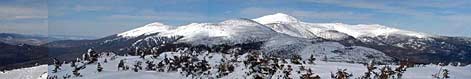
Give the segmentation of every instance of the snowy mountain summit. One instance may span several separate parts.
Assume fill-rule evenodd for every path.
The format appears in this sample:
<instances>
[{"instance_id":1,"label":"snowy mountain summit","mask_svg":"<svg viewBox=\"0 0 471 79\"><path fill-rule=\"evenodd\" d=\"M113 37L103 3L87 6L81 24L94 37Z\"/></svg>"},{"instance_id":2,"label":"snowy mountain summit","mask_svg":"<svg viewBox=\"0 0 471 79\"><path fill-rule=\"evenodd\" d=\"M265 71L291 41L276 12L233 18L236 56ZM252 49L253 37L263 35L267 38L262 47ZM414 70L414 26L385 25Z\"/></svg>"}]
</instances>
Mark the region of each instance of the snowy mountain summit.
<instances>
[{"instance_id":1,"label":"snowy mountain summit","mask_svg":"<svg viewBox=\"0 0 471 79\"><path fill-rule=\"evenodd\" d=\"M431 36L432 35L427 34L398 29L381 25L377 24L362 24L352 25L340 23L313 23L303 22L299 20L292 16L282 13L275 13L277 14L263 16L259 18L253 19L251 19L265 25L270 26L278 27L283 26L289 29L283 29L286 30L290 30L293 32L302 32L299 34L306 35L310 35L308 34L301 34L304 33L312 33L317 35L318 36L326 36L324 35L318 35L321 33L328 31L336 31L347 34L354 37L374 37L383 35L386 36L396 34L410 36L421 38L423 38ZM308 36L302 36L305 37L310 37ZM298 35L293 35L296 36L300 36ZM291 35L293 34L289 34L287 35ZM331 35L333 34L328 34ZM339 34L334 34L337 35Z\"/></svg>"},{"instance_id":2,"label":"snowy mountain summit","mask_svg":"<svg viewBox=\"0 0 471 79\"><path fill-rule=\"evenodd\" d=\"M118 34L118 36L127 37L135 37L143 35L153 34L154 33L166 31L172 28L172 26L166 25L162 24L164 23L155 22L153 23L151 23L146 25L142 27L137 28L129 31L123 32L125 33Z\"/></svg>"},{"instance_id":3,"label":"snowy mountain summit","mask_svg":"<svg viewBox=\"0 0 471 79\"><path fill-rule=\"evenodd\" d=\"M277 23L288 23L299 22L299 20L292 16L282 13L277 13L275 14L263 16L259 18L253 19L252 20L256 21L262 24Z\"/></svg>"}]
</instances>

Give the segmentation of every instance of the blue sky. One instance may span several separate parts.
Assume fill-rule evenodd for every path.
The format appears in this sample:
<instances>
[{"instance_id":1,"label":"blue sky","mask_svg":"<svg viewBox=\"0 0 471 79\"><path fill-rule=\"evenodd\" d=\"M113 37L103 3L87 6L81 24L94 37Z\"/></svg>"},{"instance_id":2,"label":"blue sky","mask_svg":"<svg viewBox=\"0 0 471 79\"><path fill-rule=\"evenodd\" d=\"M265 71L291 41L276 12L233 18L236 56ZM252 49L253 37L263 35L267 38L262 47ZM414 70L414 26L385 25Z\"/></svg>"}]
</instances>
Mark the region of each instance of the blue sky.
<instances>
[{"instance_id":1,"label":"blue sky","mask_svg":"<svg viewBox=\"0 0 471 79\"><path fill-rule=\"evenodd\" d=\"M2 0L0 3L0 32L9 32L35 34L72 35L91 36L96 36L101 37L118 33L145 25L152 22L160 22L170 25L183 25L195 22L218 22L229 19L238 18L254 18L266 15L280 12L294 16L303 21L308 22L335 22L351 24L379 24L402 29L440 35L457 36L464 36L471 37L471 11L471 0L409 0L405 1L389 0L304 0L205 0L46 0Z\"/></svg>"}]
</instances>

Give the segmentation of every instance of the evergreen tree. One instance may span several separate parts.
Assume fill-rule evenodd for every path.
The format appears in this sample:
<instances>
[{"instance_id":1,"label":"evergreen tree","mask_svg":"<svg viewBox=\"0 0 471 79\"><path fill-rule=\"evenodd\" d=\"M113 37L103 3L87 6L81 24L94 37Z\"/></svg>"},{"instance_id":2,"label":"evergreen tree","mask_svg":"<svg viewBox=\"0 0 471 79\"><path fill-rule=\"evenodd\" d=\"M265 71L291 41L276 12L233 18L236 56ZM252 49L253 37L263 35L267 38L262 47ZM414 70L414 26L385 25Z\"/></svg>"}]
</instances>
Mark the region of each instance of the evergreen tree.
<instances>
[{"instance_id":1,"label":"evergreen tree","mask_svg":"<svg viewBox=\"0 0 471 79\"><path fill-rule=\"evenodd\" d=\"M153 61L146 61L147 67L146 65L146 70L154 70L152 71L157 70L153 67L155 67L155 63L154 65Z\"/></svg>"},{"instance_id":2,"label":"evergreen tree","mask_svg":"<svg viewBox=\"0 0 471 79\"><path fill-rule=\"evenodd\" d=\"M299 78L304 79L320 79L320 76L318 75L313 76L312 70L311 69L307 69L306 73L301 75L301 77Z\"/></svg>"},{"instance_id":3,"label":"evergreen tree","mask_svg":"<svg viewBox=\"0 0 471 79\"><path fill-rule=\"evenodd\" d=\"M443 70L443 76L442 74L443 78L444 79L450 78L449 73L450 72L446 69Z\"/></svg>"},{"instance_id":4,"label":"evergreen tree","mask_svg":"<svg viewBox=\"0 0 471 79\"><path fill-rule=\"evenodd\" d=\"M86 54L82 54L82 60L85 61L89 61L89 57L88 53L84 53Z\"/></svg>"},{"instance_id":5,"label":"evergreen tree","mask_svg":"<svg viewBox=\"0 0 471 79\"><path fill-rule=\"evenodd\" d=\"M144 53L140 53L140 58L145 59L146 54Z\"/></svg>"},{"instance_id":6,"label":"evergreen tree","mask_svg":"<svg viewBox=\"0 0 471 79\"><path fill-rule=\"evenodd\" d=\"M140 60L139 62L138 60L135 65L132 66L134 66L133 70L135 71L133 72L137 72L142 69L141 64Z\"/></svg>"},{"instance_id":7,"label":"evergreen tree","mask_svg":"<svg viewBox=\"0 0 471 79\"><path fill-rule=\"evenodd\" d=\"M294 55L292 59L291 58L291 63L296 64L301 64L300 59L301 61L301 57L298 55Z\"/></svg>"},{"instance_id":8,"label":"evergreen tree","mask_svg":"<svg viewBox=\"0 0 471 79\"><path fill-rule=\"evenodd\" d=\"M76 68L74 68L73 73L73 75L77 77L81 76L81 75L78 71L80 70Z\"/></svg>"},{"instance_id":9,"label":"evergreen tree","mask_svg":"<svg viewBox=\"0 0 471 79\"><path fill-rule=\"evenodd\" d=\"M135 47L134 56L136 56L140 55L140 48L139 47Z\"/></svg>"},{"instance_id":10,"label":"evergreen tree","mask_svg":"<svg viewBox=\"0 0 471 79\"><path fill-rule=\"evenodd\" d=\"M80 58L76 58L75 62L76 61L77 62L81 62L81 59Z\"/></svg>"},{"instance_id":11,"label":"evergreen tree","mask_svg":"<svg viewBox=\"0 0 471 79\"><path fill-rule=\"evenodd\" d=\"M104 69L103 68L99 62L97 66L97 71L100 72Z\"/></svg>"},{"instance_id":12,"label":"evergreen tree","mask_svg":"<svg viewBox=\"0 0 471 79\"><path fill-rule=\"evenodd\" d=\"M397 72L395 73L397 78L402 78L403 73L406 71L408 63L407 59L405 62L400 62L400 66L398 67L393 71Z\"/></svg>"},{"instance_id":13,"label":"evergreen tree","mask_svg":"<svg viewBox=\"0 0 471 79\"><path fill-rule=\"evenodd\" d=\"M82 76L79 71L82 69L83 69L87 66L85 65L81 65L83 66L77 67L78 66L74 67L74 70L72 71L74 76L79 77L81 77Z\"/></svg>"},{"instance_id":14,"label":"evergreen tree","mask_svg":"<svg viewBox=\"0 0 471 79\"><path fill-rule=\"evenodd\" d=\"M335 74L335 76L332 72L331 74L331 78L338 79L349 79L352 75L353 77L353 75L346 72L348 70L346 69L338 69L338 70Z\"/></svg>"},{"instance_id":15,"label":"evergreen tree","mask_svg":"<svg viewBox=\"0 0 471 79\"><path fill-rule=\"evenodd\" d=\"M378 74L372 70L375 70L377 67L376 68L373 62L374 61L371 61L366 65L367 71L368 72L365 72L363 76L360 78L365 79L371 79L371 76L374 75L375 77L379 75L375 75Z\"/></svg>"},{"instance_id":16,"label":"evergreen tree","mask_svg":"<svg viewBox=\"0 0 471 79\"><path fill-rule=\"evenodd\" d=\"M164 67L163 61L162 61L160 62L159 62L157 66L158 70L158 72L164 72L163 66Z\"/></svg>"},{"instance_id":17,"label":"evergreen tree","mask_svg":"<svg viewBox=\"0 0 471 79\"><path fill-rule=\"evenodd\" d=\"M99 54L92 49L88 49L87 56L88 54L89 60L88 58L89 63L88 64L94 63L98 61Z\"/></svg>"},{"instance_id":18,"label":"evergreen tree","mask_svg":"<svg viewBox=\"0 0 471 79\"><path fill-rule=\"evenodd\" d=\"M60 68L61 64L60 61L57 60L59 59L53 58L54 65L54 69L52 70L53 72L51 73L55 73L62 68Z\"/></svg>"},{"instance_id":19,"label":"evergreen tree","mask_svg":"<svg viewBox=\"0 0 471 79\"><path fill-rule=\"evenodd\" d=\"M153 47L151 50L151 56L152 54L153 58L157 58L158 54L159 47L158 49L158 47Z\"/></svg>"},{"instance_id":20,"label":"evergreen tree","mask_svg":"<svg viewBox=\"0 0 471 79\"><path fill-rule=\"evenodd\" d=\"M106 52L106 56L109 57L110 55L109 51L107 54Z\"/></svg>"},{"instance_id":21,"label":"evergreen tree","mask_svg":"<svg viewBox=\"0 0 471 79\"><path fill-rule=\"evenodd\" d=\"M72 61L71 63L71 67L75 67L76 65L76 63L75 65L76 61Z\"/></svg>"},{"instance_id":22,"label":"evergreen tree","mask_svg":"<svg viewBox=\"0 0 471 79\"><path fill-rule=\"evenodd\" d=\"M380 72L381 70L381 72L379 76L379 79L387 79L392 78L390 77L394 74L394 70L393 72L392 69L388 66L383 66L385 67L381 68Z\"/></svg>"},{"instance_id":23,"label":"evergreen tree","mask_svg":"<svg viewBox=\"0 0 471 79\"><path fill-rule=\"evenodd\" d=\"M328 58L325 54L324 57L324 61L328 61Z\"/></svg>"},{"instance_id":24,"label":"evergreen tree","mask_svg":"<svg viewBox=\"0 0 471 79\"><path fill-rule=\"evenodd\" d=\"M449 74L449 70L448 69L444 69L442 68L446 65L443 63L442 63L437 64L441 67L440 68L438 72L432 75L434 78L441 79L445 79L450 78Z\"/></svg>"},{"instance_id":25,"label":"evergreen tree","mask_svg":"<svg viewBox=\"0 0 471 79\"><path fill-rule=\"evenodd\" d=\"M119 71L121 67L122 70L125 70L124 64L124 60L120 60L120 62L118 64L118 69Z\"/></svg>"},{"instance_id":26,"label":"evergreen tree","mask_svg":"<svg viewBox=\"0 0 471 79\"><path fill-rule=\"evenodd\" d=\"M310 64L314 64L314 62L316 59L317 58L313 58L315 57L311 54L310 58L308 59Z\"/></svg>"}]
</instances>

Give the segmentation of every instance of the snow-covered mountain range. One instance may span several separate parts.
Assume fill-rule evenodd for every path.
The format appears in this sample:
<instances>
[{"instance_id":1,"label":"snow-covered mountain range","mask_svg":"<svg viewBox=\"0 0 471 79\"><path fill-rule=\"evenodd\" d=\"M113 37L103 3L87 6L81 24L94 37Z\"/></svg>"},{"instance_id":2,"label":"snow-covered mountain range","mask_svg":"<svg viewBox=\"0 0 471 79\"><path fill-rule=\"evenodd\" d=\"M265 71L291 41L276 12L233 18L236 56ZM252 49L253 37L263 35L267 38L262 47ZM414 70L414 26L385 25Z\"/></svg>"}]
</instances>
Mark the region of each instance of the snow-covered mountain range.
<instances>
[{"instance_id":1,"label":"snow-covered mountain range","mask_svg":"<svg viewBox=\"0 0 471 79\"><path fill-rule=\"evenodd\" d=\"M420 63L443 62L460 62L469 63L471 58L471 42L469 38L440 36L398 29L377 24L358 24L354 25L339 23L314 23L304 22L286 14L280 13L268 15L253 19L232 19L217 23L193 23L181 26L172 26L157 22L148 24L142 27L100 39L94 40L72 41L58 41L44 45L53 48L57 48L63 52L67 52L76 53L87 48L94 48L99 51L114 51L123 53L127 53L139 50L148 51L155 47L173 49L180 47L197 47L212 50L221 46L226 49L230 48L239 47L247 49L263 50L267 54L288 57L292 55L306 55L313 54L319 57L327 57L341 61L358 62L365 62L369 60L381 60L385 61L404 60L408 59ZM79 55L79 54L72 55L70 54L59 54L55 56L64 57ZM75 50L66 50L73 48Z\"/></svg>"},{"instance_id":2,"label":"snow-covered mountain range","mask_svg":"<svg viewBox=\"0 0 471 79\"><path fill-rule=\"evenodd\" d=\"M425 79L432 78L436 71L440 71L444 68L449 69L452 74L452 78L469 78L466 74L471 67L462 65L471 64L471 38L442 36L398 29L377 24L355 24L357 25L338 23L316 23L304 22L292 16L281 13L277 13L252 19L240 18L214 23L193 23L186 25L178 26L166 25L162 23L156 22L121 33L98 39L84 40L70 40L56 41L39 46L49 49L46 57L57 58L55 64L63 60L67 62L63 65L48 65L47 72L36 68L45 69L45 65L30 68L8 71L0 74L0 78L9 77L20 74L32 74L43 79L48 78L99 79L105 78L128 79L132 76L134 78L150 79L159 78L250 78L258 77L267 78L293 78L297 79L309 72L304 69L314 69L314 74L322 78L329 78L332 73L339 69L348 69L348 73L352 72L352 78L361 78L367 70L364 64L373 61L377 64L389 64L377 66L382 67L390 66L395 68L398 61L407 61L407 63L443 63L460 65L463 67L453 66L442 66L432 65L412 67L405 73L403 78ZM92 55L84 53L91 48L98 52L98 57L95 62L90 58L84 58ZM121 70L117 67L122 60L124 67L134 67ZM24 71L32 70L41 70L34 73L20 73ZM19 76L18 78L29 78L32 76ZM96 71L100 67L105 68L101 71ZM315 63L311 62L314 57ZM75 61L73 65L70 61ZM146 65L141 65L144 61Z\"/></svg>"},{"instance_id":3,"label":"snow-covered mountain range","mask_svg":"<svg viewBox=\"0 0 471 79\"><path fill-rule=\"evenodd\" d=\"M376 37L382 35L386 36L396 34L416 37L419 38L433 37L434 35L398 29L377 24L362 24L352 25L340 23L313 23L303 22L293 17L286 14L280 13L275 13L277 14L262 16L262 17L249 20L249 19L228 20L220 23L192 23L187 25L181 26L174 26L166 25L157 22L146 25L142 27L138 28L118 34L118 36L125 37L134 37L156 33L161 32L166 33L166 35L171 35L194 34L203 34L198 32L204 31L204 34L211 35L220 36L222 35L218 34L212 34L217 33L237 31L247 31L250 29L235 29L241 26L259 26L254 28L264 28L268 27L273 30L279 33L283 33L292 36L305 38L309 38L317 36L320 36L324 38L332 38L327 36L323 32L331 31L335 31L349 35L357 38L362 37ZM268 33L272 31L260 30L255 31L266 32ZM220 30L222 29L228 29L226 30ZM184 31L185 33L179 33ZM227 34L222 36L228 36ZM186 31L192 31L190 32L185 32ZM339 36L337 35L331 35L334 36ZM174 32L179 32L178 34Z\"/></svg>"},{"instance_id":4,"label":"snow-covered mountain range","mask_svg":"<svg viewBox=\"0 0 471 79\"><path fill-rule=\"evenodd\" d=\"M313 23L303 22L291 16L281 13L276 13L278 14L269 15L254 19L253 20L255 21L266 25L269 26L278 32L287 34L293 36L308 38L314 36L319 36L323 38L333 38L328 36L336 36L341 37L346 35L331 35L336 33L329 32L331 33L324 33L330 31L335 31L346 34L350 36L352 36L356 38L363 37L374 37L382 35L386 36L388 35L397 34L409 36L412 36L420 38L430 37L434 35L432 35L421 33L404 30L402 30L381 25L377 24L362 24L352 25L340 23Z\"/></svg>"}]
</instances>

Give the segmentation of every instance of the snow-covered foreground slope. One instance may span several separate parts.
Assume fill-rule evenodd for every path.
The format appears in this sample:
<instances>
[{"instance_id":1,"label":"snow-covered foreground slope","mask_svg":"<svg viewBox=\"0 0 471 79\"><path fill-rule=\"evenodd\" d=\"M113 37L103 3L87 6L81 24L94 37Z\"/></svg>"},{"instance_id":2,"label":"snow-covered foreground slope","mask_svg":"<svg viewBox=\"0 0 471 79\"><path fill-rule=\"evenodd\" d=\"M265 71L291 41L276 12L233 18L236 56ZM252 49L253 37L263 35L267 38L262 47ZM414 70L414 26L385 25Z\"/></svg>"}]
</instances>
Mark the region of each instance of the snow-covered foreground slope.
<instances>
[{"instance_id":1,"label":"snow-covered foreground slope","mask_svg":"<svg viewBox=\"0 0 471 79\"><path fill-rule=\"evenodd\" d=\"M434 78L430 75L437 73L440 69L440 66L434 65L426 65L425 67L421 67L413 68L408 69L405 73L404 76L405 79L430 79ZM450 70L450 79L467 79L471 78L471 74L470 76L471 70L471 65L466 66L462 67L448 66L442 68Z\"/></svg>"},{"instance_id":2,"label":"snow-covered foreground slope","mask_svg":"<svg viewBox=\"0 0 471 79\"><path fill-rule=\"evenodd\" d=\"M61 69L56 73L49 73L49 76L58 76L59 79L66 75L72 75L69 79L178 79L201 78L216 78L217 73L218 71L217 67L219 67L222 62L221 59L230 60L234 58L227 54L213 53L201 53L206 55L200 55L196 57L199 59L207 59L210 66L209 73L213 74L191 76L191 75L187 76L185 72L181 69L177 69L177 71L167 71L165 68L164 72L153 71L149 71L145 70L146 64L144 63L142 64L143 70L139 70L137 73L131 70L118 70L117 66L120 60L124 60L126 64L125 65L132 67L132 65L139 61L143 62L147 61L151 61L157 63L163 60L166 56L170 58L174 56L181 56L182 54L175 52L167 52L162 54L156 58L152 58L152 56L146 56L145 59L139 58L139 56L117 56L115 57L111 56L99 58L99 61L102 65L104 69L101 73L97 71L97 64L88 64L85 69L79 71L82 76L80 77L73 76L72 73L73 68L68 64L62 65ZM357 78L361 76L366 71L366 67L361 64L356 64L340 62L335 62L315 61L315 64L294 64L289 62L284 65L291 65L293 70L290 73L290 77L295 79L299 79L304 72L300 73L295 71L300 71L300 66L303 66L307 69L312 69L314 74L319 76L323 79L330 79L331 73L335 73L339 69L347 69L347 72L353 75L351 78ZM404 74L403 78L408 79L430 79L433 77L431 75L437 72L440 68L440 66L434 65L425 65L427 66L412 67L407 69L407 70ZM246 74L252 70L245 65L241 62L231 63L230 64L235 66L234 71L220 78L224 79L237 79L252 78L254 74L248 75ZM471 66L458 67L452 66L445 66L444 69L448 69L450 71L451 79L464 79L471 78L471 75L468 74L471 73ZM277 78L283 76L282 70L278 70L274 74L271 78ZM245 54L236 59L238 61L245 61L248 54ZM48 66L49 72L55 67L53 66ZM108 59L108 63L103 63L104 59ZM398 65L388 65L394 68ZM208 72L203 72L203 74L208 73ZM83 64L77 64L79 66ZM269 76L264 78L270 78ZM282 69L286 69L286 67Z\"/></svg>"},{"instance_id":3,"label":"snow-covered foreground slope","mask_svg":"<svg viewBox=\"0 0 471 79\"><path fill-rule=\"evenodd\" d=\"M72 76L71 79L157 79L178 79L183 78L179 73L175 72L161 72L151 71L133 72L132 70L124 71L118 71L118 67L117 66L120 61L121 60L125 60L126 64L127 62L129 66L137 61L145 61L136 56L122 57L120 56L113 60L111 60L111 56L109 57L104 57L99 59L100 62L104 68L102 72L98 72L97 69L97 64L92 64L86 65L85 69L79 71L79 73L83 76L81 77L77 77L73 76L72 70L75 69L69 65L71 64L64 64L61 68L57 73L52 73L52 71L50 71L54 69L54 66L51 65L48 67L49 71L48 75L52 76L56 75L59 79L62 79L63 76L70 75ZM108 63L103 63L104 59L108 59ZM77 63L78 67L79 66L83 65L83 63Z\"/></svg>"},{"instance_id":4,"label":"snow-covered foreground slope","mask_svg":"<svg viewBox=\"0 0 471 79\"><path fill-rule=\"evenodd\" d=\"M362 64L356 64L337 62L329 62L319 61L314 65L307 65L304 67L311 68L315 74L319 74L322 79L329 79L331 75L331 72L334 73L339 69L347 69L347 73L348 72L354 75L353 76L352 78L357 78L365 74L363 73L367 71L366 67ZM405 72L403 76L403 79L434 79L431 75L436 73L440 70L440 66L434 65L426 65L423 67L416 67L408 68ZM450 70L451 78L449 79L466 79L471 77L471 75L468 74L471 73L471 66L460 67L450 66L442 67ZM395 67L398 65L390 65L389 66ZM297 67L296 66L295 70L299 68Z\"/></svg>"},{"instance_id":5,"label":"snow-covered foreground slope","mask_svg":"<svg viewBox=\"0 0 471 79\"><path fill-rule=\"evenodd\" d=\"M140 72L126 71L117 71L117 66L116 66L120 59L126 59L127 62L140 61L141 59L136 56L130 56L128 57L118 57L115 61L111 61L108 63L103 64L104 68L104 72L96 72L96 65L88 65L86 69L80 72L85 76L81 77L73 77L69 79L180 79L189 78L184 76L177 72L167 72L145 71ZM365 72L366 70L365 66L361 64L356 64L337 62L330 62L318 61L313 65L305 65L305 67L312 69L315 74L319 74L321 78L330 78L331 72L335 72L338 69L348 69L347 71L353 74L354 78L364 74L359 72ZM44 65L28 68L19 69L10 71L6 71L6 73L0 73L0 79L46 79L47 74L45 74L48 66ZM406 79L432 79L431 75L439 71L440 66L434 65L426 65L422 66L410 68L405 72L403 78ZM450 70L451 78L449 79L464 79L471 78L471 75L468 74L471 73L471 66L458 67L452 66L445 66L444 69ZM244 69L239 66L235 72L223 78L228 79L240 78L243 73ZM71 74L71 71L61 71L57 73L50 73L48 74L58 75ZM66 70L71 68L66 66L71 64L64 64L63 69ZM297 70L299 66L295 66L293 69ZM49 66L50 71L53 66ZM218 56L214 58L219 58ZM292 74L299 75L295 73Z\"/></svg>"},{"instance_id":6,"label":"snow-covered foreground slope","mask_svg":"<svg viewBox=\"0 0 471 79\"><path fill-rule=\"evenodd\" d=\"M39 66L27 68L18 69L9 71L5 71L5 73L1 73L0 71L0 79L46 79L47 77L47 67L49 66L45 65L41 65Z\"/></svg>"}]
</instances>

